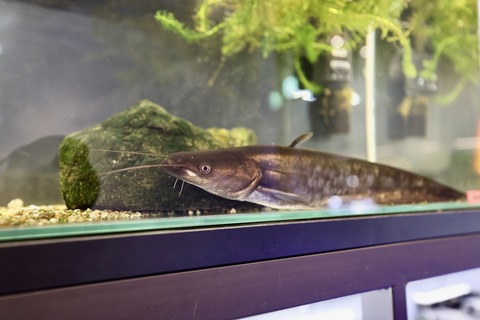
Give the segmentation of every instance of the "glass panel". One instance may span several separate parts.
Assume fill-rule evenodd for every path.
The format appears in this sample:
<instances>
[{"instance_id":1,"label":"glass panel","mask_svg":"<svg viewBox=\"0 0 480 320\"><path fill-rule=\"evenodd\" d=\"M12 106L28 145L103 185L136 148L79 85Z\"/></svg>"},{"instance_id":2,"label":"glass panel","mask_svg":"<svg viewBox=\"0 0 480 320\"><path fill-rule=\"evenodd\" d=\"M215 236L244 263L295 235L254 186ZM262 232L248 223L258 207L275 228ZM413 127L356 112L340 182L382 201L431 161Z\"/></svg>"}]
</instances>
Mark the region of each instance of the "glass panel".
<instances>
[{"instance_id":1,"label":"glass panel","mask_svg":"<svg viewBox=\"0 0 480 320\"><path fill-rule=\"evenodd\" d=\"M441 4L424 9L431 2L377 1L357 3L306 1L307 10L296 3L256 2L250 8L237 1L218 2L200 1L175 2L135 1L0 0L0 236L3 240L135 230L144 230L314 218L471 208L478 200L479 179L478 122L478 51L476 9L474 0L459 4L438 0ZM229 147L242 146L234 155L218 152L201 159L201 154L190 155L165 158L175 152ZM307 131L313 134L286 146ZM349 158L385 163L388 167ZM244 147L251 144L264 146L259 149ZM201 185L205 193L191 184Z\"/></svg>"},{"instance_id":2,"label":"glass panel","mask_svg":"<svg viewBox=\"0 0 480 320\"><path fill-rule=\"evenodd\" d=\"M380 207L375 210L361 211L354 211L350 209L323 210L311 211L297 211L259 212L213 215L194 215L185 217L156 218L147 216L143 218L137 217L138 220L118 221L106 221L81 223L55 224L41 226L13 227L0 229L0 241L7 241L57 237L96 234L107 234L134 231L163 230L179 228L185 228L230 225L252 223L271 222L292 221L310 219L337 218L345 218L362 215L393 214L415 212L423 212L475 208L471 205L459 203L432 203L434 204L386 206Z\"/></svg>"}]
</instances>

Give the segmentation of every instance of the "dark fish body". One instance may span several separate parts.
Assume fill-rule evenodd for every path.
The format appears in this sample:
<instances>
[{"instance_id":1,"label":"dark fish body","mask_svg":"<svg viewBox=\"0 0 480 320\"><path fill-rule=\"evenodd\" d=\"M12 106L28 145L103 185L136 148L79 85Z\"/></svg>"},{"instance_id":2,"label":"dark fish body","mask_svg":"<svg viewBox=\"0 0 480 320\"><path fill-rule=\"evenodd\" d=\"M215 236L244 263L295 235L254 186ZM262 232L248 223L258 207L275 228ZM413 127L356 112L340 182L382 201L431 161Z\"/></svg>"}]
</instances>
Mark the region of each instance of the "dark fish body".
<instances>
[{"instance_id":1,"label":"dark fish body","mask_svg":"<svg viewBox=\"0 0 480 320\"><path fill-rule=\"evenodd\" d=\"M173 153L164 162L166 171L173 176L220 196L230 199L252 202L279 209L303 209L328 207L331 202L347 204L360 199L369 199L377 204L400 204L457 200L465 198L463 193L422 176L388 166L348 157L311 150L294 148L295 141L291 146L263 146L259 145L206 151Z\"/></svg>"}]
</instances>

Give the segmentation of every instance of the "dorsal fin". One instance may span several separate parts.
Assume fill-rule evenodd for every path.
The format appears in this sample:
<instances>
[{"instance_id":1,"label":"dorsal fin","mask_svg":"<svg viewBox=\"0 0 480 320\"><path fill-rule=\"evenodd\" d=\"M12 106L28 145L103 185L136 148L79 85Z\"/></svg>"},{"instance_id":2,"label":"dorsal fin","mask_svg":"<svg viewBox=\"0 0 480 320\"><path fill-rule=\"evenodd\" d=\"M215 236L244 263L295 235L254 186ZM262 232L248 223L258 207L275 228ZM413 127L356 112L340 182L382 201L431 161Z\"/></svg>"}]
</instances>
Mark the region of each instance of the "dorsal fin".
<instances>
[{"instance_id":1,"label":"dorsal fin","mask_svg":"<svg viewBox=\"0 0 480 320\"><path fill-rule=\"evenodd\" d=\"M308 132L298 136L294 141L293 139L292 143L288 146L294 148L296 145L302 142L309 140L313 135L313 133L312 132Z\"/></svg>"}]
</instances>

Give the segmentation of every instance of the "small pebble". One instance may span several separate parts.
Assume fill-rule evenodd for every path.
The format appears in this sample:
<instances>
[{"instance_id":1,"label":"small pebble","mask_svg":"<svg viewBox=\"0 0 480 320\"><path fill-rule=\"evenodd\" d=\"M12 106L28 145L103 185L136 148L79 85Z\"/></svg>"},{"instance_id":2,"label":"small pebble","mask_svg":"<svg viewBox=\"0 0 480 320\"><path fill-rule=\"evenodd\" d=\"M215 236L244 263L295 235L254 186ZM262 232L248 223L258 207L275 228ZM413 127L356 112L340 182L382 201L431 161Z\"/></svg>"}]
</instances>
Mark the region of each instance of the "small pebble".
<instances>
[{"instance_id":1,"label":"small pebble","mask_svg":"<svg viewBox=\"0 0 480 320\"><path fill-rule=\"evenodd\" d=\"M17 199L19 198L11 200L7 205L7 208L10 209L17 210L21 209L24 205L24 203L22 199Z\"/></svg>"},{"instance_id":2,"label":"small pebble","mask_svg":"<svg viewBox=\"0 0 480 320\"><path fill-rule=\"evenodd\" d=\"M31 205L27 207L19 206L24 202L20 199L16 199L10 202L8 207L0 207L0 227L18 226L48 225L62 223L68 223L89 222L107 220L118 220L137 219L142 218L142 214L139 212L100 210L81 210L77 209L73 210L67 209L64 204L54 205L43 205L41 206Z\"/></svg>"},{"instance_id":3,"label":"small pebble","mask_svg":"<svg viewBox=\"0 0 480 320\"><path fill-rule=\"evenodd\" d=\"M95 210L89 209L85 210L75 209L67 209L65 205L61 204L55 205L30 205L26 207L21 199L15 199L9 202L8 207L0 207L0 227L19 226L51 225L55 224L74 223L104 221L138 219L155 215L137 212L104 210ZM174 211L176 210L163 211L159 216L175 217L175 216L187 213L191 216L199 216L203 214L209 214L209 211L191 209L183 211L182 210ZM237 212L234 208L225 211L233 214Z\"/></svg>"}]
</instances>

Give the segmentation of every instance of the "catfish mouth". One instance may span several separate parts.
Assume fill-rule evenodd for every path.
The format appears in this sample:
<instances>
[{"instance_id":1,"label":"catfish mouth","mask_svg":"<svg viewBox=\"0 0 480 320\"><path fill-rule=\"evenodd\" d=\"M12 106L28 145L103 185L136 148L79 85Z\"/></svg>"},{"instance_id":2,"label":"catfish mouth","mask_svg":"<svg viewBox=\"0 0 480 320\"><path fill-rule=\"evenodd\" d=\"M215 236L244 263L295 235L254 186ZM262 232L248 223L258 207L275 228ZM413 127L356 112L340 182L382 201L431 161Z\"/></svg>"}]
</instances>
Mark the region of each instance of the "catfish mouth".
<instances>
[{"instance_id":1,"label":"catfish mouth","mask_svg":"<svg viewBox=\"0 0 480 320\"><path fill-rule=\"evenodd\" d=\"M180 179L184 180L183 179L187 180L197 175L186 167L185 165L177 164L172 160L170 159L166 159L162 162L162 166L167 173L174 177Z\"/></svg>"}]
</instances>

